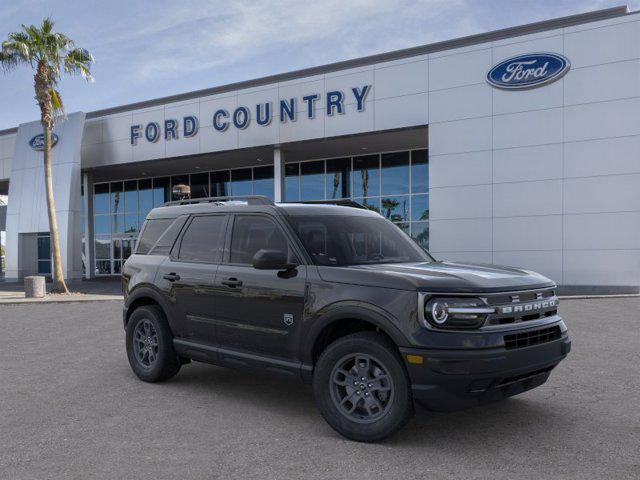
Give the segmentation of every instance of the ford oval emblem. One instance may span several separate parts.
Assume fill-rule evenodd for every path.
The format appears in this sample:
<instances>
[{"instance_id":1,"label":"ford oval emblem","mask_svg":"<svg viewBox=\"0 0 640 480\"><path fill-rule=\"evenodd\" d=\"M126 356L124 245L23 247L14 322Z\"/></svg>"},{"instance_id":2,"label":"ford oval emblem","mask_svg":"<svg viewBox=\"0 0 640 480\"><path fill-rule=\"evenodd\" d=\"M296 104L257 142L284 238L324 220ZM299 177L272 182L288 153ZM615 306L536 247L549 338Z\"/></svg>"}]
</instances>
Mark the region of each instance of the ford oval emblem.
<instances>
[{"instance_id":1,"label":"ford oval emblem","mask_svg":"<svg viewBox=\"0 0 640 480\"><path fill-rule=\"evenodd\" d=\"M44 134L38 134L31 138L29 144L31 148L37 151L44 151L45 145ZM51 133L51 145L52 149L58 142L59 138L55 133Z\"/></svg>"},{"instance_id":2,"label":"ford oval emblem","mask_svg":"<svg viewBox=\"0 0 640 480\"><path fill-rule=\"evenodd\" d=\"M560 54L552 53L533 53L513 57L502 61L491 68L487 74L487 79L488 83L497 88L510 90L534 88L550 83L560 78L567 73L570 67L570 63L568 59Z\"/></svg>"}]
</instances>

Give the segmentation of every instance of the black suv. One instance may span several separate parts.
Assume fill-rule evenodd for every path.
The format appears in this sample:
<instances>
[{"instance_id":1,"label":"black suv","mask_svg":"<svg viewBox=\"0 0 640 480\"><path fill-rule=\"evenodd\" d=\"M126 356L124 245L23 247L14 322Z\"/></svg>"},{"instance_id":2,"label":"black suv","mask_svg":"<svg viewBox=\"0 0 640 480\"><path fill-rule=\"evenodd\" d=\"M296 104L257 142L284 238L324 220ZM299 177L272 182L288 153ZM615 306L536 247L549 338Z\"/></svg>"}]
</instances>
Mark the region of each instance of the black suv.
<instances>
[{"instance_id":1,"label":"black suv","mask_svg":"<svg viewBox=\"0 0 640 480\"><path fill-rule=\"evenodd\" d=\"M502 399L539 386L570 350L569 334L559 312L554 282L534 272L506 267L450 263L435 260L400 229L376 213L349 201L335 204L275 204L264 197L222 197L168 203L149 212L135 251L123 268L124 314L128 360L136 376L151 383L168 379L191 360L285 374L312 384L319 410L328 423L343 436L360 441L377 441L400 429L412 416L414 399L432 410L454 410Z\"/></svg>"}]
</instances>

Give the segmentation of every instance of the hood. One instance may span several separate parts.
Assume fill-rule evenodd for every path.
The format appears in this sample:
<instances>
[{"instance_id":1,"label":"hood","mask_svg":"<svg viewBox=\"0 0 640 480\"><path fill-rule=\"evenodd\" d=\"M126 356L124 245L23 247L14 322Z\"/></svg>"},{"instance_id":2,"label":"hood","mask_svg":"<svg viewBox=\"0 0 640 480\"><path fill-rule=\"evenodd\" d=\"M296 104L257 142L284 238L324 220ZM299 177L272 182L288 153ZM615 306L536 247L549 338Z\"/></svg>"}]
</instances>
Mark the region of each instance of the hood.
<instances>
[{"instance_id":1,"label":"hood","mask_svg":"<svg viewBox=\"0 0 640 480\"><path fill-rule=\"evenodd\" d=\"M454 293L486 293L540 288L553 286L555 282L535 272L511 267L485 264L438 262L361 265L345 267L319 267L320 276L326 281L397 289Z\"/></svg>"}]
</instances>

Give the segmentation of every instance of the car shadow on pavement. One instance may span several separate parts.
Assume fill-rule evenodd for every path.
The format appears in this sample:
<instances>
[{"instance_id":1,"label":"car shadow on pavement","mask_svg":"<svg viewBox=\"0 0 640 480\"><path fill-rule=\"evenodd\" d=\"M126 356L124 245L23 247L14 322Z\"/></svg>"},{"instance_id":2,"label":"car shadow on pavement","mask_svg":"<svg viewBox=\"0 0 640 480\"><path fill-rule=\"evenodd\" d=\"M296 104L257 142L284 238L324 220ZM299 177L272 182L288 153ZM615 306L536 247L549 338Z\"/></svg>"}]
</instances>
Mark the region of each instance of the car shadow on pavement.
<instances>
[{"instance_id":1,"label":"car shadow on pavement","mask_svg":"<svg viewBox=\"0 0 640 480\"><path fill-rule=\"evenodd\" d=\"M460 448L477 446L480 440L498 446L505 443L516 445L526 438L538 437L542 443L550 431L568 427L565 412L560 409L556 412L538 395L532 398L532 391L519 396L507 399L503 401L452 413L438 413L416 406L416 414L406 427L385 442L388 446L437 445L445 438L448 445L453 439ZM161 385L174 391L179 390L183 395L198 394L210 398L210 405L213 412L220 408L220 403L235 405L247 411L247 422L254 412L274 418L286 418L287 422L297 424L322 438L342 438L323 421L315 406L311 387L294 378L266 375L263 371L256 373L229 369L198 363L193 363L184 367L178 375L168 382Z\"/></svg>"}]
</instances>

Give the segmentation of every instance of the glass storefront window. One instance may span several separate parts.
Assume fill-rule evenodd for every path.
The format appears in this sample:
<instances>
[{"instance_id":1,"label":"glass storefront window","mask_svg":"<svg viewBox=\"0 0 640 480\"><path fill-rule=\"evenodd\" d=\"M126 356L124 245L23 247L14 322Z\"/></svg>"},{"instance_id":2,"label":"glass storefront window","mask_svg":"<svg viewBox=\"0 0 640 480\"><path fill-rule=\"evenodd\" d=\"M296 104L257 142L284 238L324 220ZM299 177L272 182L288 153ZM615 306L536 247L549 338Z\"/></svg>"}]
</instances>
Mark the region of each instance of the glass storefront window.
<instances>
[{"instance_id":1,"label":"glass storefront window","mask_svg":"<svg viewBox=\"0 0 640 480\"><path fill-rule=\"evenodd\" d=\"M109 185L110 184L106 183L94 185L94 189L93 208L95 214L106 214L110 213L109 202Z\"/></svg>"},{"instance_id":2,"label":"glass storefront window","mask_svg":"<svg viewBox=\"0 0 640 480\"><path fill-rule=\"evenodd\" d=\"M380 180L379 155L367 155L369 156L355 157L353 160L353 195L359 197L380 196Z\"/></svg>"},{"instance_id":3,"label":"glass storefront window","mask_svg":"<svg viewBox=\"0 0 640 480\"><path fill-rule=\"evenodd\" d=\"M230 173L227 169L223 171L211 172L211 196L215 197L228 196L230 195Z\"/></svg>"},{"instance_id":4,"label":"glass storefront window","mask_svg":"<svg viewBox=\"0 0 640 480\"><path fill-rule=\"evenodd\" d=\"M122 239L122 257L125 261L131 255L134 250L134 244L135 242L133 238Z\"/></svg>"},{"instance_id":5,"label":"glass storefront window","mask_svg":"<svg viewBox=\"0 0 640 480\"><path fill-rule=\"evenodd\" d=\"M252 195L252 168L244 168L242 169L231 170L231 195L236 196Z\"/></svg>"},{"instance_id":6,"label":"glass storefront window","mask_svg":"<svg viewBox=\"0 0 640 480\"><path fill-rule=\"evenodd\" d=\"M428 243L429 198L428 193L428 150L410 151L289 163L285 165L285 201L312 200L352 198L357 202L384 215L426 247ZM263 195L274 198L273 165L205 172L95 184L93 197L96 274L110 275L119 273L123 263L133 250L136 237L149 211L153 208L171 200L171 187L180 183L190 185L192 199L208 196Z\"/></svg>"},{"instance_id":7,"label":"glass storefront window","mask_svg":"<svg viewBox=\"0 0 640 480\"><path fill-rule=\"evenodd\" d=\"M37 263L38 273L47 275L51 274L52 270L51 263L51 247L50 236L49 232L37 233Z\"/></svg>"},{"instance_id":8,"label":"glass storefront window","mask_svg":"<svg viewBox=\"0 0 640 480\"><path fill-rule=\"evenodd\" d=\"M351 165L351 158L342 158L340 159L335 159L327 160L326 165L326 199L338 199L349 198L351 193L350 177Z\"/></svg>"},{"instance_id":9,"label":"glass storefront window","mask_svg":"<svg viewBox=\"0 0 640 480\"><path fill-rule=\"evenodd\" d=\"M411 235L418 244L425 249L428 249L429 245L429 226L428 222L417 222L411 224Z\"/></svg>"},{"instance_id":10,"label":"glass storefront window","mask_svg":"<svg viewBox=\"0 0 640 480\"><path fill-rule=\"evenodd\" d=\"M193 174L190 176L191 188L191 198L201 198L209 196L209 173L199 173L197 174Z\"/></svg>"},{"instance_id":11,"label":"glass storefront window","mask_svg":"<svg viewBox=\"0 0 640 480\"><path fill-rule=\"evenodd\" d=\"M170 181L169 177L162 177L158 178L153 178L153 196L154 206L157 207L170 200Z\"/></svg>"},{"instance_id":12,"label":"glass storefront window","mask_svg":"<svg viewBox=\"0 0 640 480\"><path fill-rule=\"evenodd\" d=\"M408 223L396 223L396 226L409 235L410 233L410 224Z\"/></svg>"},{"instance_id":13,"label":"glass storefront window","mask_svg":"<svg viewBox=\"0 0 640 480\"><path fill-rule=\"evenodd\" d=\"M96 260L96 267L95 271L96 275L107 275L111 274L111 261L109 260Z\"/></svg>"},{"instance_id":14,"label":"glass storefront window","mask_svg":"<svg viewBox=\"0 0 640 480\"><path fill-rule=\"evenodd\" d=\"M416 195L412 196L412 206L411 221L425 221L429 219L429 197L427 193L423 195Z\"/></svg>"},{"instance_id":15,"label":"glass storefront window","mask_svg":"<svg viewBox=\"0 0 640 480\"><path fill-rule=\"evenodd\" d=\"M110 223L111 219L111 215L95 215L94 220L94 234L96 235L105 234L109 234L111 231Z\"/></svg>"},{"instance_id":16,"label":"glass storefront window","mask_svg":"<svg viewBox=\"0 0 640 480\"><path fill-rule=\"evenodd\" d=\"M426 193L429 189L429 177L428 154L428 150L416 150L411 152L411 193Z\"/></svg>"},{"instance_id":17,"label":"glass storefront window","mask_svg":"<svg viewBox=\"0 0 640 480\"><path fill-rule=\"evenodd\" d=\"M153 207L153 198L152 179L144 179L138 181L138 185L139 191L138 190L139 205L139 225L142 225L146 217L146 216Z\"/></svg>"},{"instance_id":18,"label":"glass storefront window","mask_svg":"<svg viewBox=\"0 0 640 480\"><path fill-rule=\"evenodd\" d=\"M189 180L189 175L177 175L171 177L171 200L179 200L178 196L174 195L173 194L173 188L178 185L184 185L188 186L190 185Z\"/></svg>"},{"instance_id":19,"label":"glass storefront window","mask_svg":"<svg viewBox=\"0 0 640 480\"><path fill-rule=\"evenodd\" d=\"M324 178L325 174L324 167L324 161L314 161L312 162L303 162L300 166L301 170L300 183L300 192L301 200L323 200L325 197Z\"/></svg>"},{"instance_id":20,"label":"glass storefront window","mask_svg":"<svg viewBox=\"0 0 640 480\"><path fill-rule=\"evenodd\" d=\"M96 236L95 241L95 259L111 259L110 246L110 237Z\"/></svg>"},{"instance_id":21,"label":"glass storefront window","mask_svg":"<svg viewBox=\"0 0 640 480\"><path fill-rule=\"evenodd\" d=\"M380 212L380 199L378 198L356 198L353 200L360 204L369 209L378 212Z\"/></svg>"},{"instance_id":22,"label":"glass storefront window","mask_svg":"<svg viewBox=\"0 0 640 480\"><path fill-rule=\"evenodd\" d=\"M121 212L125 209L122 204L123 196L123 182L111 182L110 187L111 194L110 197L110 210L112 214Z\"/></svg>"},{"instance_id":23,"label":"glass storefront window","mask_svg":"<svg viewBox=\"0 0 640 480\"><path fill-rule=\"evenodd\" d=\"M299 190L300 186L299 181L299 168L300 164L298 162L294 164L285 164L285 201L289 202L298 201L299 199Z\"/></svg>"},{"instance_id":24,"label":"glass storefront window","mask_svg":"<svg viewBox=\"0 0 640 480\"><path fill-rule=\"evenodd\" d=\"M274 199L274 170L273 166L266 166L264 167L260 167L254 168L253 175L253 195L264 195L271 199Z\"/></svg>"},{"instance_id":25,"label":"glass storefront window","mask_svg":"<svg viewBox=\"0 0 640 480\"><path fill-rule=\"evenodd\" d=\"M138 209L138 183L136 180L124 181L124 211L128 213L132 212L137 213Z\"/></svg>"},{"instance_id":26,"label":"glass storefront window","mask_svg":"<svg viewBox=\"0 0 640 480\"><path fill-rule=\"evenodd\" d=\"M404 222L409 220L409 196L399 196L397 197L383 197L381 200L381 213L387 218L393 222Z\"/></svg>"},{"instance_id":27,"label":"glass storefront window","mask_svg":"<svg viewBox=\"0 0 640 480\"><path fill-rule=\"evenodd\" d=\"M120 238L114 238L112 241L112 254L114 259L121 259L122 257L121 250L121 246L122 242Z\"/></svg>"},{"instance_id":28,"label":"glass storefront window","mask_svg":"<svg viewBox=\"0 0 640 480\"><path fill-rule=\"evenodd\" d=\"M381 154L382 175L381 173L382 193L384 195L405 194L409 193L409 152L396 152L396 153Z\"/></svg>"},{"instance_id":29,"label":"glass storefront window","mask_svg":"<svg viewBox=\"0 0 640 480\"><path fill-rule=\"evenodd\" d=\"M123 233L124 231L124 216L121 214L113 214L115 215L111 215L112 225L111 229L112 233Z\"/></svg>"},{"instance_id":30,"label":"glass storefront window","mask_svg":"<svg viewBox=\"0 0 640 480\"><path fill-rule=\"evenodd\" d=\"M138 214L124 214L124 233L136 233L139 231L138 224Z\"/></svg>"}]
</instances>

